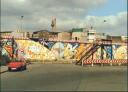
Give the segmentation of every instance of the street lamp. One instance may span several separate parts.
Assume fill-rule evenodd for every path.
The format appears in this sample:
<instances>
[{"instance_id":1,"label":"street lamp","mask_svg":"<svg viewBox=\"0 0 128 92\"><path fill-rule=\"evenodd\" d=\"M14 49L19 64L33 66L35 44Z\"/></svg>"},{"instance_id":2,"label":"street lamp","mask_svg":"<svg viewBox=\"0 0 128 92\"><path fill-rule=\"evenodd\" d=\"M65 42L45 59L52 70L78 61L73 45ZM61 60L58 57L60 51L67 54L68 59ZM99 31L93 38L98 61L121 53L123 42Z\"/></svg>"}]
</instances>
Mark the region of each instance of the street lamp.
<instances>
[{"instance_id":1,"label":"street lamp","mask_svg":"<svg viewBox=\"0 0 128 92\"><path fill-rule=\"evenodd\" d=\"M12 37L12 61L14 58L14 48L15 50L14 45L14 37Z\"/></svg>"},{"instance_id":2,"label":"street lamp","mask_svg":"<svg viewBox=\"0 0 128 92\"><path fill-rule=\"evenodd\" d=\"M22 32L23 28L23 20L24 16L21 16L21 27L20 29Z\"/></svg>"},{"instance_id":3,"label":"street lamp","mask_svg":"<svg viewBox=\"0 0 128 92\"><path fill-rule=\"evenodd\" d=\"M2 59L2 46L1 43L2 45L1 40L2 40L1 35L1 29L0 32L0 63Z\"/></svg>"}]
</instances>

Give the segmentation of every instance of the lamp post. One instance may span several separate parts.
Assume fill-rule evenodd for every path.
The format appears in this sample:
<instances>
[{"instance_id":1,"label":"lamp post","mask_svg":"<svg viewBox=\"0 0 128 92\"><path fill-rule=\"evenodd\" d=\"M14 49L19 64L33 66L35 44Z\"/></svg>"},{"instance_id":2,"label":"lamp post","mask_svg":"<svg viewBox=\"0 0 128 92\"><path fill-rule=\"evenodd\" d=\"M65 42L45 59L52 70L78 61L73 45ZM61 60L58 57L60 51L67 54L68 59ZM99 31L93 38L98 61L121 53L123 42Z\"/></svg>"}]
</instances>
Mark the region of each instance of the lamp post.
<instances>
[{"instance_id":1,"label":"lamp post","mask_svg":"<svg viewBox=\"0 0 128 92\"><path fill-rule=\"evenodd\" d=\"M0 63L2 59L2 50L1 39L2 41L1 34L1 29L0 32Z\"/></svg>"},{"instance_id":2,"label":"lamp post","mask_svg":"<svg viewBox=\"0 0 128 92\"><path fill-rule=\"evenodd\" d=\"M12 37L12 60L14 60L14 37Z\"/></svg>"},{"instance_id":3,"label":"lamp post","mask_svg":"<svg viewBox=\"0 0 128 92\"><path fill-rule=\"evenodd\" d=\"M23 20L24 16L21 16L21 27L20 29L22 32L23 28Z\"/></svg>"},{"instance_id":4,"label":"lamp post","mask_svg":"<svg viewBox=\"0 0 128 92\"><path fill-rule=\"evenodd\" d=\"M103 52L104 46L102 42L101 47L101 57L100 57L103 61L104 57L104 50ZM105 21L107 20L103 20L103 23L107 22ZM102 41L102 38L101 39Z\"/></svg>"}]
</instances>

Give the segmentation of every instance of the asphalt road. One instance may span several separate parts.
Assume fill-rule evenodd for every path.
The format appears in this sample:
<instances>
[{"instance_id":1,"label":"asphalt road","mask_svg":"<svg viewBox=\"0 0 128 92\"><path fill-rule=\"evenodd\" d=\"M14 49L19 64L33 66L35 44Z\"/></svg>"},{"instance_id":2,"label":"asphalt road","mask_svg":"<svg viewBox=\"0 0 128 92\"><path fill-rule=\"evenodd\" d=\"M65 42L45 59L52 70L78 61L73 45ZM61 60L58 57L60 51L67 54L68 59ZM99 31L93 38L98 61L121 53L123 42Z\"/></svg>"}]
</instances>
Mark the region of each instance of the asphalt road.
<instances>
[{"instance_id":1,"label":"asphalt road","mask_svg":"<svg viewBox=\"0 0 128 92\"><path fill-rule=\"evenodd\" d=\"M125 66L106 66L102 67L98 66L90 67L84 67L78 66L71 64L33 64L29 65L27 70L26 71L18 72L8 72L1 74L1 91L43 91L126 91L127 89L127 67Z\"/></svg>"}]
</instances>

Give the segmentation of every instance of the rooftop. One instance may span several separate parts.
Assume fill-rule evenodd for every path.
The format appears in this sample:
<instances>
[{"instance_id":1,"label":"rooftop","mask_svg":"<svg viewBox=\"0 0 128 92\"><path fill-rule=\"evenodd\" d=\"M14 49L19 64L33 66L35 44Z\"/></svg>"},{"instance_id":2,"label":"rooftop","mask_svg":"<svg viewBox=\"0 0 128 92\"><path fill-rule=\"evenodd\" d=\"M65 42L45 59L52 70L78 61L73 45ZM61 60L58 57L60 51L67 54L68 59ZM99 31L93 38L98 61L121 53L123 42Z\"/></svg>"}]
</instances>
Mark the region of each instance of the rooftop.
<instances>
[{"instance_id":1,"label":"rooftop","mask_svg":"<svg viewBox=\"0 0 128 92\"><path fill-rule=\"evenodd\" d=\"M12 33L12 31L3 31L1 32L0 33Z\"/></svg>"}]
</instances>

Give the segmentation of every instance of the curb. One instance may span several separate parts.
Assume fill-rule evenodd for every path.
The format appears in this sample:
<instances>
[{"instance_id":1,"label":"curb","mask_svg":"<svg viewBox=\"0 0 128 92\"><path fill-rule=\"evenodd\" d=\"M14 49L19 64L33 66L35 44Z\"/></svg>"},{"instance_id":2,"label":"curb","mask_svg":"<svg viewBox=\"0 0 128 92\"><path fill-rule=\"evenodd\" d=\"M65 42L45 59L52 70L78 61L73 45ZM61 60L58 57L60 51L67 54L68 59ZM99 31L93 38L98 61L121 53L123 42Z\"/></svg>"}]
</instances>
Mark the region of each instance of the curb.
<instances>
[{"instance_id":1,"label":"curb","mask_svg":"<svg viewBox=\"0 0 128 92\"><path fill-rule=\"evenodd\" d=\"M0 74L4 73L8 71L8 67L6 66L0 66Z\"/></svg>"}]
</instances>

